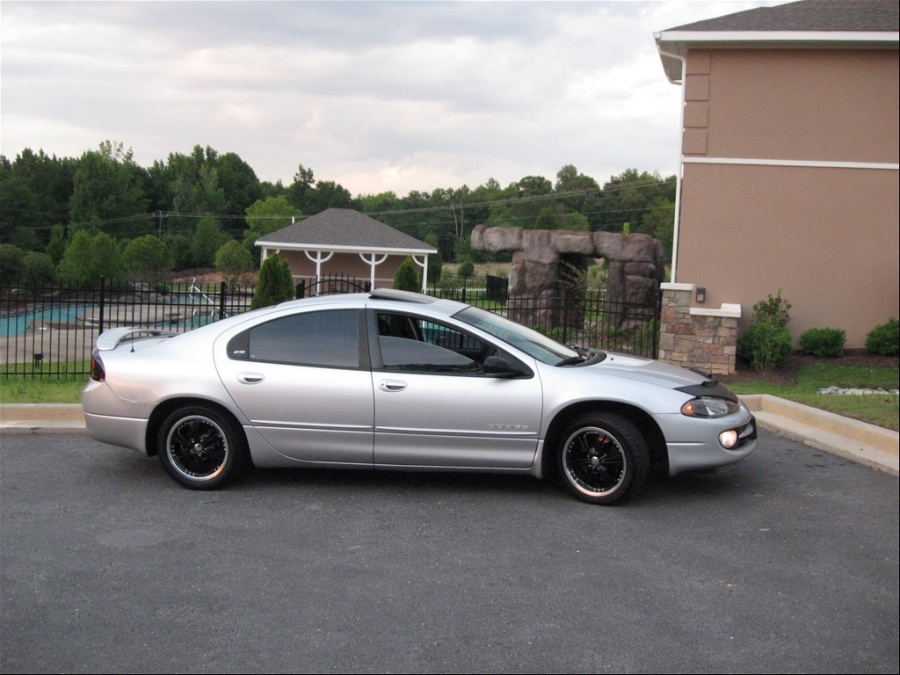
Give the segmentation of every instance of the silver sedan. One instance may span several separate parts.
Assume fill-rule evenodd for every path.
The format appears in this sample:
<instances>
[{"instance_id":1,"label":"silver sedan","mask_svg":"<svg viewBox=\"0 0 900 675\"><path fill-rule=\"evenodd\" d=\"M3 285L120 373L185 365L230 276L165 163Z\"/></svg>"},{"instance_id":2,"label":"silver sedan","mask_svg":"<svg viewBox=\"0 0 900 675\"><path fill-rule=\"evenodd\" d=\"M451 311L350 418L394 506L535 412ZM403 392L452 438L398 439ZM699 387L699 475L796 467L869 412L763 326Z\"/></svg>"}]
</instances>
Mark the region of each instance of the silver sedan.
<instances>
[{"instance_id":1,"label":"silver sedan","mask_svg":"<svg viewBox=\"0 0 900 675\"><path fill-rule=\"evenodd\" d=\"M377 290L370 293L321 297L289 302L235 316L183 334L136 328L117 328L99 335L93 354L92 376L82 395L88 433L97 440L159 456L166 472L181 485L194 489L218 488L249 467L338 467L364 469L500 472L559 477L580 500L600 504L616 503L639 492L653 463L663 466L669 475L728 464L748 456L756 445L754 416L731 392L702 374L638 357L600 351L569 348L501 316L460 303L392 290Z\"/></svg>"}]
</instances>

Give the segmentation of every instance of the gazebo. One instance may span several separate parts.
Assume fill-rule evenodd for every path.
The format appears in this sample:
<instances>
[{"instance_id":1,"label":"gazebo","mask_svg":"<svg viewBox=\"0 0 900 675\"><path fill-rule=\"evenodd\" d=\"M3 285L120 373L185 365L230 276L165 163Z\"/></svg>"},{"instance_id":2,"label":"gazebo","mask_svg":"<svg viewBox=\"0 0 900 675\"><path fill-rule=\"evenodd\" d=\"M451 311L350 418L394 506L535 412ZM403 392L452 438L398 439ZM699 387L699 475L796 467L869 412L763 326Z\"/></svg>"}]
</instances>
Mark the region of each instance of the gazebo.
<instances>
[{"instance_id":1,"label":"gazebo","mask_svg":"<svg viewBox=\"0 0 900 675\"><path fill-rule=\"evenodd\" d=\"M428 266L428 255L437 253L436 249L385 224L355 210L332 208L257 239L255 244L261 248L263 261L274 252L287 261L294 279L314 277L317 284L323 277L340 275L361 278L368 277L371 288L392 284L397 269L408 256L422 269L422 290L425 290Z\"/></svg>"}]
</instances>

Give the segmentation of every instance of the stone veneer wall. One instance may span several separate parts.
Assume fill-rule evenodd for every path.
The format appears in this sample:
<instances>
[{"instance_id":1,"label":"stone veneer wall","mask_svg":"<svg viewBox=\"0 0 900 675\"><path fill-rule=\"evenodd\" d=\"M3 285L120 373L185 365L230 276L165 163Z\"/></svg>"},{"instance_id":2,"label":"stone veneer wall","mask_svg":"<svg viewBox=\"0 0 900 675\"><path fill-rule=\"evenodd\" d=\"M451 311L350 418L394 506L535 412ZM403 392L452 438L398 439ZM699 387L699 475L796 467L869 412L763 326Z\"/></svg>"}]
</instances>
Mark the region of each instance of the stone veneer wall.
<instances>
[{"instance_id":1,"label":"stone veneer wall","mask_svg":"<svg viewBox=\"0 0 900 675\"><path fill-rule=\"evenodd\" d=\"M720 309L711 309L691 307L695 286L691 284L664 283L659 286L662 293L662 303L658 360L689 368L697 368L715 375L725 375L735 373L738 330L738 323L742 308L737 304L723 304Z\"/></svg>"}]
</instances>

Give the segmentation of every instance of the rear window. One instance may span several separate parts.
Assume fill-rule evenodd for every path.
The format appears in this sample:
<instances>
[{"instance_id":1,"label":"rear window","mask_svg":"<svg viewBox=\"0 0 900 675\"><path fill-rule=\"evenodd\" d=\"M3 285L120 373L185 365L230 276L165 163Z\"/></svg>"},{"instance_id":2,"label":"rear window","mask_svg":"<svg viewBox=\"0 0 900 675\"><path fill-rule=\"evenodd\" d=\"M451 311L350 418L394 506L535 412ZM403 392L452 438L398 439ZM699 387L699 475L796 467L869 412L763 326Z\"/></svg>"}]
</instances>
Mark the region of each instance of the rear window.
<instances>
[{"instance_id":1,"label":"rear window","mask_svg":"<svg viewBox=\"0 0 900 675\"><path fill-rule=\"evenodd\" d=\"M308 312L284 317L261 324L245 331L231 340L228 346L229 357L238 360L269 362L299 365L344 368L358 368L360 364L358 317L356 310L337 310L333 311Z\"/></svg>"}]
</instances>

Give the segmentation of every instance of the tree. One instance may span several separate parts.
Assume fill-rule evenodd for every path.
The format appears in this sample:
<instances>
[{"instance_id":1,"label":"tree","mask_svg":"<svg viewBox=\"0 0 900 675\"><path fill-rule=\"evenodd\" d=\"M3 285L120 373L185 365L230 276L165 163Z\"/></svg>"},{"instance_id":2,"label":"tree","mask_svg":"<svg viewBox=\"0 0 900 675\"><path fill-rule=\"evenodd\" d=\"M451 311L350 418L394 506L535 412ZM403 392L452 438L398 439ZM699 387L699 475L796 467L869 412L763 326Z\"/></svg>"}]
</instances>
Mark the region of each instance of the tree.
<instances>
[{"instance_id":1,"label":"tree","mask_svg":"<svg viewBox=\"0 0 900 675\"><path fill-rule=\"evenodd\" d=\"M614 176L604 185L602 194L588 214L592 231L602 230L616 232L621 231L624 222L630 223L631 231L650 234L648 227L656 228L656 223L644 226L644 220L665 201L674 204L676 183L675 175L663 180L657 173L639 172L635 169L628 169L618 176Z\"/></svg>"},{"instance_id":2,"label":"tree","mask_svg":"<svg viewBox=\"0 0 900 675\"><path fill-rule=\"evenodd\" d=\"M174 268L174 257L165 244L154 236L149 234L130 241L126 246L123 253L123 261L126 269L130 274L133 280L152 284L163 280L166 274Z\"/></svg>"},{"instance_id":3,"label":"tree","mask_svg":"<svg viewBox=\"0 0 900 675\"><path fill-rule=\"evenodd\" d=\"M294 298L295 294L293 279L291 275L289 264L277 254L272 254L262 263L259 274L253 298L251 302L251 310L276 304Z\"/></svg>"},{"instance_id":4,"label":"tree","mask_svg":"<svg viewBox=\"0 0 900 675\"><path fill-rule=\"evenodd\" d=\"M194 217L206 214L239 214L262 195L262 189L254 171L233 152L220 155L214 148L195 145L190 155L170 153L165 163L155 161L148 173L153 209L167 212L166 225L168 229L183 233L193 233L197 222ZM242 218L236 218L231 222L230 231L242 231L245 225Z\"/></svg>"},{"instance_id":5,"label":"tree","mask_svg":"<svg viewBox=\"0 0 900 675\"><path fill-rule=\"evenodd\" d=\"M103 231L92 235L90 231L83 229L77 231L67 247L59 266L59 273L63 282L74 286L89 287L98 285L102 277L106 278L111 285L117 285L121 280L123 265L120 251L114 240Z\"/></svg>"},{"instance_id":6,"label":"tree","mask_svg":"<svg viewBox=\"0 0 900 675\"><path fill-rule=\"evenodd\" d=\"M182 270L191 266L191 241L186 237L179 234L164 234L162 241L173 258L173 268L177 270Z\"/></svg>"},{"instance_id":7,"label":"tree","mask_svg":"<svg viewBox=\"0 0 900 675\"><path fill-rule=\"evenodd\" d=\"M471 257L466 257L461 263L458 270L458 274L463 277L467 279L469 277L474 275L475 269L474 263Z\"/></svg>"},{"instance_id":8,"label":"tree","mask_svg":"<svg viewBox=\"0 0 900 675\"><path fill-rule=\"evenodd\" d=\"M98 151L86 151L79 160L73 179L74 187L70 203L70 215L72 227L79 229L98 227L115 235L125 237L147 231L153 221L146 215L148 204L139 175L139 170L132 158L132 150L124 151L121 143L115 144L109 141L103 141Z\"/></svg>"},{"instance_id":9,"label":"tree","mask_svg":"<svg viewBox=\"0 0 900 675\"><path fill-rule=\"evenodd\" d=\"M73 179L77 160L70 158L59 159L47 156L43 151L34 152L27 148L11 163L4 157L0 157L0 241L11 243L24 249L42 250L47 244L52 226L69 220L69 204L73 190Z\"/></svg>"},{"instance_id":10,"label":"tree","mask_svg":"<svg viewBox=\"0 0 900 675\"><path fill-rule=\"evenodd\" d=\"M559 229L559 224L558 215L553 207L549 206L545 206L539 213L534 225L534 229L545 230L554 230Z\"/></svg>"},{"instance_id":11,"label":"tree","mask_svg":"<svg viewBox=\"0 0 900 675\"><path fill-rule=\"evenodd\" d=\"M298 164L298 169L293 178L292 184L286 188L287 198L292 205L302 211L309 213L316 213L308 211L305 207L307 196L314 188L315 180L313 170L305 168L302 164Z\"/></svg>"},{"instance_id":12,"label":"tree","mask_svg":"<svg viewBox=\"0 0 900 675\"><path fill-rule=\"evenodd\" d=\"M64 227L60 225L54 225L51 230L50 242L47 245L46 252L56 266L62 259L67 244L66 235L66 231Z\"/></svg>"},{"instance_id":13,"label":"tree","mask_svg":"<svg viewBox=\"0 0 900 675\"><path fill-rule=\"evenodd\" d=\"M261 185L253 169L236 154L232 152L228 152L219 156L215 164L217 169L219 186L223 191L226 199L225 213L232 214L241 214L254 203L263 197ZM243 229L244 224L238 220L234 224L238 232Z\"/></svg>"},{"instance_id":14,"label":"tree","mask_svg":"<svg viewBox=\"0 0 900 675\"><path fill-rule=\"evenodd\" d=\"M210 214L206 214L198 223L190 244L191 258L194 265L198 267L211 267L214 263L216 251L229 240L229 236L221 232L219 222Z\"/></svg>"},{"instance_id":15,"label":"tree","mask_svg":"<svg viewBox=\"0 0 900 675\"><path fill-rule=\"evenodd\" d=\"M251 255L240 243L235 240L230 240L220 248L216 254L215 263L216 268L222 272L232 290L236 287L239 277L254 268L254 262Z\"/></svg>"},{"instance_id":16,"label":"tree","mask_svg":"<svg viewBox=\"0 0 900 675\"><path fill-rule=\"evenodd\" d=\"M659 241L662 248L670 261L673 252L674 240L674 224L675 206L674 202L661 195L651 200L648 211L644 215L641 230Z\"/></svg>"},{"instance_id":17,"label":"tree","mask_svg":"<svg viewBox=\"0 0 900 675\"><path fill-rule=\"evenodd\" d=\"M21 279L22 284L27 287L38 288L52 284L56 278L56 266L50 256L44 253L31 251L25 254L23 259Z\"/></svg>"},{"instance_id":18,"label":"tree","mask_svg":"<svg viewBox=\"0 0 900 675\"><path fill-rule=\"evenodd\" d=\"M19 248L11 244L5 243L0 245L0 282L5 286L15 286L20 280L23 268L24 252Z\"/></svg>"},{"instance_id":19,"label":"tree","mask_svg":"<svg viewBox=\"0 0 900 675\"><path fill-rule=\"evenodd\" d=\"M415 264L411 258L407 258L398 268L395 274L393 288L400 290L414 292L421 292L421 286Z\"/></svg>"},{"instance_id":20,"label":"tree","mask_svg":"<svg viewBox=\"0 0 900 675\"><path fill-rule=\"evenodd\" d=\"M428 267L428 276L427 281L431 283L435 283L440 280L443 272L443 261L439 250L437 255L430 256ZM425 239L425 243L434 248L438 248L438 240L437 236L433 234L429 234Z\"/></svg>"},{"instance_id":21,"label":"tree","mask_svg":"<svg viewBox=\"0 0 900 675\"><path fill-rule=\"evenodd\" d=\"M269 197L264 200L258 200L245 210L246 220L249 227L243 234L243 245L255 260L259 260L259 249L255 245L255 241L268 234L288 226L298 218L302 216L301 212L289 203L285 195L274 197Z\"/></svg>"}]
</instances>

